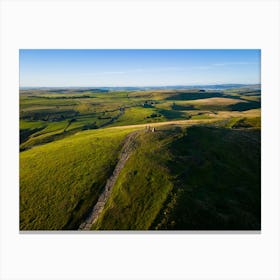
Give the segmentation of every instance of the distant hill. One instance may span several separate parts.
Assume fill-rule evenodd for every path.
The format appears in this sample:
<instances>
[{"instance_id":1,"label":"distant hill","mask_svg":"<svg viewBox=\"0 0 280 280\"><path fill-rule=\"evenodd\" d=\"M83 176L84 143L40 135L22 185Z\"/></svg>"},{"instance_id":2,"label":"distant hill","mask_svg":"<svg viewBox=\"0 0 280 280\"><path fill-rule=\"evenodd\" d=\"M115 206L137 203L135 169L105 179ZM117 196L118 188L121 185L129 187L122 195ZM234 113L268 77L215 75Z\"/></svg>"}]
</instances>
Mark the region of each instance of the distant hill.
<instances>
[{"instance_id":1,"label":"distant hill","mask_svg":"<svg viewBox=\"0 0 280 280\"><path fill-rule=\"evenodd\" d=\"M258 84L219 84L215 85L182 85L164 86L160 86L138 87L20 87L20 90L39 90L58 93L60 92L63 93L71 91L80 92L82 93L86 91L97 92L120 91L137 91L142 90L165 89L193 89L216 90L223 90L237 88L241 88L260 89L262 85Z\"/></svg>"}]
</instances>

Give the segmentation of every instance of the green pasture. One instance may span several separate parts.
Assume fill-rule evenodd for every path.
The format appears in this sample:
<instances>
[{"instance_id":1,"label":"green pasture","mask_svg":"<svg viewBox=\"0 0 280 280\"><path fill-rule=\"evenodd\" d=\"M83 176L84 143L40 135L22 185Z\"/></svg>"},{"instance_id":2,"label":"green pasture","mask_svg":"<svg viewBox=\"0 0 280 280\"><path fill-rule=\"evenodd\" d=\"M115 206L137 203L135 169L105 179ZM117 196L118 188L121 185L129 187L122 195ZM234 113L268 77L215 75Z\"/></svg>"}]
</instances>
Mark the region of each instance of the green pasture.
<instances>
[{"instance_id":1,"label":"green pasture","mask_svg":"<svg viewBox=\"0 0 280 280\"><path fill-rule=\"evenodd\" d=\"M40 146L31 149L20 153L20 226L21 230L44 230L75 229L97 200L100 193L112 171L116 163L117 157L122 145L122 142L131 129L102 129L97 131L90 131L80 132L75 135Z\"/></svg>"}]
</instances>

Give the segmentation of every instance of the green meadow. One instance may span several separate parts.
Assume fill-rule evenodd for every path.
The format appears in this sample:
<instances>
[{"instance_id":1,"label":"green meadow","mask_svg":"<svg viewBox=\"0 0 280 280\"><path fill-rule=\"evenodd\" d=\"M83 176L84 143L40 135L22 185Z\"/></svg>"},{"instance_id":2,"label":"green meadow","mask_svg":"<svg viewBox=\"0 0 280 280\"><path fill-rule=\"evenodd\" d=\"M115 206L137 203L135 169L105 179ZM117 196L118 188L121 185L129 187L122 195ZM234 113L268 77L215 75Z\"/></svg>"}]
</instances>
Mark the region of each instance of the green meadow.
<instances>
[{"instance_id":1,"label":"green meadow","mask_svg":"<svg viewBox=\"0 0 280 280\"><path fill-rule=\"evenodd\" d=\"M116 180L97 219L91 226L91 230L259 230L261 226L260 204L261 198L260 174L261 170L261 90L246 87L223 90L181 89L127 90L120 91L88 89L40 89L20 90L20 230L77 230L89 215L103 193L108 180L114 176ZM116 171L118 164L124 154L123 150L129 135L133 135L133 144L122 167Z\"/></svg>"}]
</instances>

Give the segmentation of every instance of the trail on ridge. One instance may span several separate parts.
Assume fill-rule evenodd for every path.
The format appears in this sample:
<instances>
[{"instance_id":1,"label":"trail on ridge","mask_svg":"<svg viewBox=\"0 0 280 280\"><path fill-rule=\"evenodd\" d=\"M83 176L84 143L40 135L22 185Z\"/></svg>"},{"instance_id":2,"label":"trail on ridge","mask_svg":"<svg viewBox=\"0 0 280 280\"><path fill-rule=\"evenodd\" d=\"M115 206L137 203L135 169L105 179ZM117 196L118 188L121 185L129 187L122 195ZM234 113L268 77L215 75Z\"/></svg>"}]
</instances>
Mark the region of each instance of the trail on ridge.
<instances>
[{"instance_id":1,"label":"trail on ridge","mask_svg":"<svg viewBox=\"0 0 280 280\"><path fill-rule=\"evenodd\" d=\"M119 175L130 155L133 149L134 145L134 141L136 136L138 132L137 131L131 133L127 136L125 141L121 152L119 156L119 160L113 172L113 173L107 181L104 190L100 196L97 202L88 216L83 223L79 226L79 230L90 230L93 224L95 223L103 209L111 193L112 189L116 182Z\"/></svg>"}]
</instances>

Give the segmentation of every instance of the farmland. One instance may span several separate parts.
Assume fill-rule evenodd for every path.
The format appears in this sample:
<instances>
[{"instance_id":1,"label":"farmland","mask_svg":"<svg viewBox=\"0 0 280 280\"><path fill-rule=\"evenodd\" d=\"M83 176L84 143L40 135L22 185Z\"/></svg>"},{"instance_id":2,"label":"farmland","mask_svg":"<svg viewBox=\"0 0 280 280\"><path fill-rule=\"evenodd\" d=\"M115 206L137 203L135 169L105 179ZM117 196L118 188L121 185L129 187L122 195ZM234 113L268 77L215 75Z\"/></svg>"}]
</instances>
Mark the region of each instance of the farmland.
<instances>
[{"instance_id":1,"label":"farmland","mask_svg":"<svg viewBox=\"0 0 280 280\"><path fill-rule=\"evenodd\" d=\"M241 87L221 90L196 88L189 89L148 89L120 90L81 88L49 89L20 89L20 230L77 230L88 216L102 194L109 178L115 174L115 182L96 221L91 224L90 230L259 230L261 225L260 213L261 105L261 92L259 88ZM116 171L116 166L121 159L123 148L128 138L134 132L133 144L121 169Z\"/></svg>"}]
</instances>

